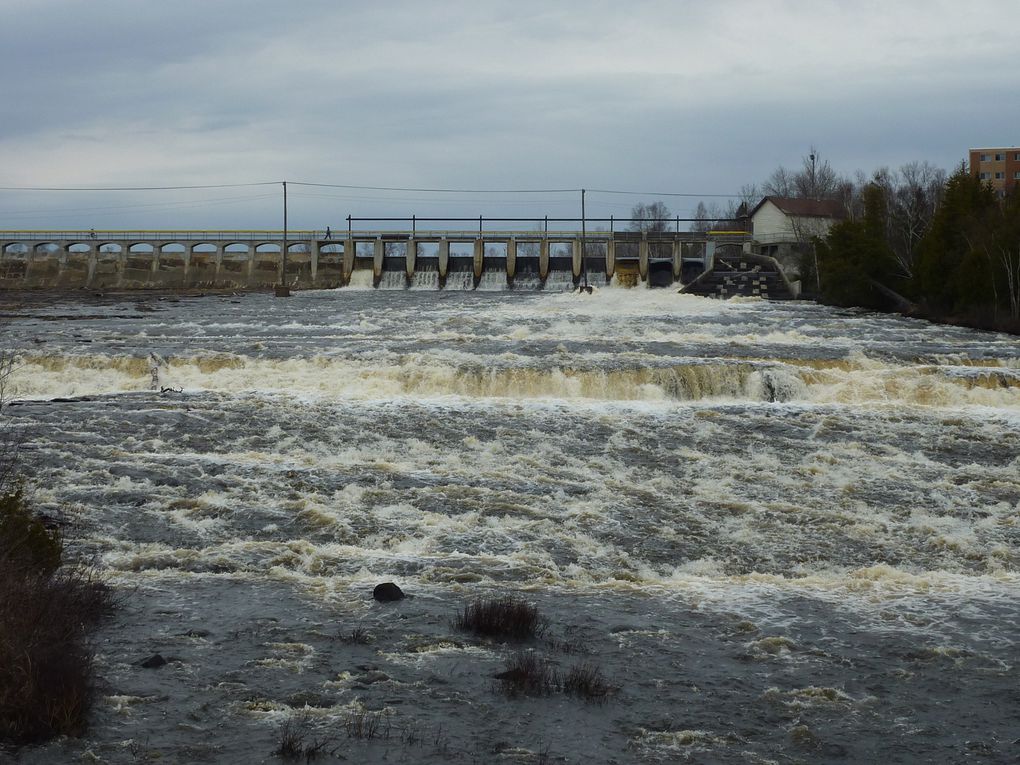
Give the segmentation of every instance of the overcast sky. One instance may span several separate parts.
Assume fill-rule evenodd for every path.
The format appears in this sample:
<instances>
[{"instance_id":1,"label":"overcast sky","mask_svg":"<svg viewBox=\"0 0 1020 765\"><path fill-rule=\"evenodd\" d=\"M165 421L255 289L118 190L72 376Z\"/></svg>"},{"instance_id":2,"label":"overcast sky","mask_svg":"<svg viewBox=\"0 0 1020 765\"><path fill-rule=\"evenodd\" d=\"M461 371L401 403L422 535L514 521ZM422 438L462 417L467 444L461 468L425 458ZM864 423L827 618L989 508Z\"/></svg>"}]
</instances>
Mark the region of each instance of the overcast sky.
<instances>
[{"instance_id":1,"label":"overcast sky","mask_svg":"<svg viewBox=\"0 0 1020 765\"><path fill-rule=\"evenodd\" d=\"M723 196L765 179L778 164L796 168L812 144L842 174L924 159L949 169L965 158L968 147L1020 144L1020 3L1016 0L924 1L750 0L434 2L309 0L0 0L0 186L152 186L248 183L287 180L363 186L492 189L605 189ZM168 192L94 193L0 191L0 228L280 227L279 186ZM442 194L294 187L290 196L291 227L346 226L345 215L577 215L578 193ZM634 202L653 198L591 192L588 214L626 216ZM680 216L689 215L698 198L672 197L661 200Z\"/></svg>"}]
</instances>

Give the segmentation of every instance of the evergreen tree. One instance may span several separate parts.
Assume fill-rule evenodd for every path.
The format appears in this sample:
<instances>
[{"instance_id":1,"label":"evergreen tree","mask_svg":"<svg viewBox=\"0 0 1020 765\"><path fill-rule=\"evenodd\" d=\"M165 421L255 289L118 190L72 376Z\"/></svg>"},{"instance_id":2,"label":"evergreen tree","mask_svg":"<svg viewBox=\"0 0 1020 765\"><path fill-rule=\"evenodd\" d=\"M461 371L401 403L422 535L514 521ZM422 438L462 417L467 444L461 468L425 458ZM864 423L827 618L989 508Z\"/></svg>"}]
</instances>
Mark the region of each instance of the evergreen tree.
<instances>
[{"instance_id":1,"label":"evergreen tree","mask_svg":"<svg viewBox=\"0 0 1020 765\"><path fill-rule=\"evenodd\" d=\"M883 287L889 288L895 269L895 259L886 239L886 202L883 188L872 183L864 191L864 216L858 220L848 220L834 226L825 239L816 241L821 287L822 302L845 306L854 305L871 308L886 308L889 301Z\"/></svg>"},{"instance_id":2,"label":"evergreen tree","mask_svg":"<svg viewBox=\"0 0 1020 765\"><path fill-rule=\"evenodd\" d=\"M947 181L944 198L933 219L931 227L920 243L913 285L915 295L924 301L931 310L942 314L994 303L993 272L981 246L981 241L987 234L986 228L998 205L994 191L961 166Z\"/></svg>"}]
</instances>

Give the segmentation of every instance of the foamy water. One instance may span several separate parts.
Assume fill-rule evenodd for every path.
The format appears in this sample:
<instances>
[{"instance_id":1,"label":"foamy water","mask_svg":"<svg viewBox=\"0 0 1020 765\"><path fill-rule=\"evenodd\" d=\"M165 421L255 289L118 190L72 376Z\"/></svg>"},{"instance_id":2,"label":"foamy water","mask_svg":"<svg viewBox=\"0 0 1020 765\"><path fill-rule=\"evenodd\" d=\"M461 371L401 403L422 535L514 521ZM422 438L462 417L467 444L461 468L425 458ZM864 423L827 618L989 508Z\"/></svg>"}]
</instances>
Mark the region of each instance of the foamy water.
<instances>
[{"instance_id":1,"label":"foamy water","mask_svg":"<svg viewBox=\"0 0 1020 765\"><path fill-rule=\"evenodd\" d=\"M88 738L38 751L39 762L91 753L110 763L157 755L176 761L268 762L281 721L303 714L314 731L340 731L343 756L370 762L522 761L613 762L961 761L1007 761L1015 712L1020 531L1020 352L1016 338L807 304L705 300L662 290L599 289L593 294L391 290L371 290L370 284L332 292L299 293L287 301L260 295L41 307L22 311L10 324L19 357L11 413L26 429L37 505L75 520L74 545L98 559L130 596L101 639L100 671L108 685ZM474 596L517 593L537 603L551 623L546 637L530 646L565 670L582 660L598 663L620 692L601 707L559 697L507 700L491 687L508 649L472 640L451 627L451 616ZM380 714L392 733L386 741L348 738L344 726L354 709ZM384 607L370 600L372 586L392 579L415 598ZM178 658L157 674L132 664L157 650ZM343 640L355 628L371 635L367 644Z\"/></svg>"}]
</instances>

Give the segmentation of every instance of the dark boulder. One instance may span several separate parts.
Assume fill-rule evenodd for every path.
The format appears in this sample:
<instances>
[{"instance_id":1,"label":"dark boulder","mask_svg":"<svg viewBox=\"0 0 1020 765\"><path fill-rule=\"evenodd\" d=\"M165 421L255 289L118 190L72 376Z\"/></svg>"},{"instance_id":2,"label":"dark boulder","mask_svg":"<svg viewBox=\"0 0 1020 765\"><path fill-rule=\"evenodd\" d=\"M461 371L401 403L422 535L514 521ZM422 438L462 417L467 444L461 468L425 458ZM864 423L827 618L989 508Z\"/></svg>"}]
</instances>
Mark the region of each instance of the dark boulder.
<instances>
[{"instance_id":1,"label":"dark boulder","mask_svg":"<svg viewBox=\"0 0 1020 765\"><path fill-rule=\"evenodd\" d=\"M167 660L159 654L154 654L154 655L140 662L140 666L144 668L158 668L167 664Z\"/></svg>"},{"instance_id":2,"label":"dark boulder","mask_svg":"<svg viewBox=\"0 0 1020 765\"><path fill-rule=\"evenodd\" d=\"M405 596L402 590L395 583L389 582L378 584L374 589L373 597L376 601L383 602L391 602L403 599Z\"/></svg>"}]
</instances>

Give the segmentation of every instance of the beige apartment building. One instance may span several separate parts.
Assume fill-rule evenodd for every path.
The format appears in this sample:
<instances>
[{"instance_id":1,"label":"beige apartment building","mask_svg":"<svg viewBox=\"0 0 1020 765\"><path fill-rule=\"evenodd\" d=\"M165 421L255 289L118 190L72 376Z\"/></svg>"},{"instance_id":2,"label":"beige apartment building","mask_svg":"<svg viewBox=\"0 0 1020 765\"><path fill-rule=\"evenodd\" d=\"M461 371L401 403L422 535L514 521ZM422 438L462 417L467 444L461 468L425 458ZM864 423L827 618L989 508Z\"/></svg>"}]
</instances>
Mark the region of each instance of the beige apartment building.
<instances>
[{"instance_id":1,"label":"beige apartment building","mask_svg":"<svg viewBox=\"0 0 1020 765\"><path fill-rule=\"evenodd\" d=\"M1020 181L1020 146L1009 148L983 148L969 149L969 166L972 175L988 183L1001 194L1009 193Z\"/></svg>"}]
</instances>

